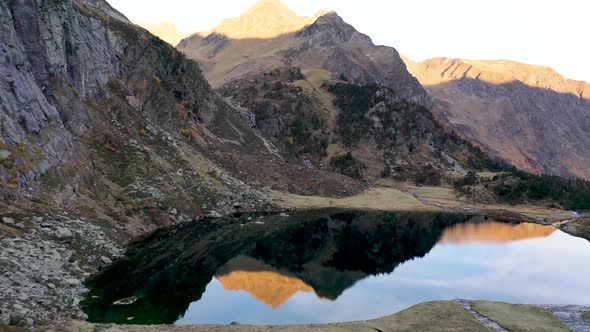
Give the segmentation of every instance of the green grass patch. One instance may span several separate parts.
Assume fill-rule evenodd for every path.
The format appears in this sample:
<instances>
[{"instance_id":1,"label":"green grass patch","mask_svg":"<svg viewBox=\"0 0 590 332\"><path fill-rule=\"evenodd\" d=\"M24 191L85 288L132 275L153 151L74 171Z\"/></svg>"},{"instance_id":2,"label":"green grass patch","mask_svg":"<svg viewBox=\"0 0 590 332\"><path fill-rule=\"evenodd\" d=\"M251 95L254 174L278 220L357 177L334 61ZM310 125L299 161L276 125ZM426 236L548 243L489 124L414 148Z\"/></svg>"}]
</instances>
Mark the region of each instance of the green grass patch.
<instances>
[{"instance_id":1,"label":"green grass patch","mask_svg":"<svg viewBox=\"0 0 590 332\"><path fill-rule=\"evenodd\" d=\"M590 320L590 311L585 311L587 312L582 313L582 317L585 319Z\"/></svg>"}]
</instances>

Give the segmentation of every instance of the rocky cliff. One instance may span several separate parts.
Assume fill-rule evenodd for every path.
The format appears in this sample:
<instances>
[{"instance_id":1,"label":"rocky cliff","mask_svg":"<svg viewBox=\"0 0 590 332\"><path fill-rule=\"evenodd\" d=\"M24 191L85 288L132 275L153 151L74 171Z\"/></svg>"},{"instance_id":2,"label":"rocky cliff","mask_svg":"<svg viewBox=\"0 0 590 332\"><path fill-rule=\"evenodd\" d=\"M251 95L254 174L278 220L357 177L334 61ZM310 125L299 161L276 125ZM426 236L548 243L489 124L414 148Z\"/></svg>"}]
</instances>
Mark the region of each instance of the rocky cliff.
<instances>
[{"instance_id":1,"label":"rocky cliff","mask_svg":"<svg viewBox=\"0 0 590 332\"><path fill-rule=\"evenodd\" d=\"M409 100L424 104L428 102L427 94L414 77L408 73L404 63L395 48L374 45L369 37L357 31L334 12L321 12L313 17L299 17L278 0L266 1L260 2L242 16L226 21L211 32L197 33L181 41L177 47L190 58L198 61L203 66L206 78L215 86L219 86L250 73L270 70L285 66L295 66L305 69L322 69L330 71L335 77L343 76L352 81L383 84L393 89L401 96ZM280 18L280 22L275 21Z\"/></svg>"},{"instance_id":2,"label":"rocky cliff","mask_svg":"<svg viewBox=\"0 0 590 332\"><path fill-rule=\"evenodd\" d=\"M531 172L590 178L590 87L588 83L566 79L550 68L507 61L479 61L456 59L437 58L418 63L406 59L410 72L418 78L434 99L434 110L464 137L479 144L483 149L508 161L518 167Z\"/></svg>"}]
</instances>

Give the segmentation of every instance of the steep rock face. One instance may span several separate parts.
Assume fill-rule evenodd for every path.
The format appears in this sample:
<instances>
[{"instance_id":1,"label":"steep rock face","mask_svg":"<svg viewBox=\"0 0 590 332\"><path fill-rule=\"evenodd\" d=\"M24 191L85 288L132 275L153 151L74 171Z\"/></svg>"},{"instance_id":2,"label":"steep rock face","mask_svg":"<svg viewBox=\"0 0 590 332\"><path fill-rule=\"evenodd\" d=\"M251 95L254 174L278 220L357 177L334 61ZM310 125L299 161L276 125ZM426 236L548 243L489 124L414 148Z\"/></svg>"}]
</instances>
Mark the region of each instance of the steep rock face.
<instances>
[{"instance_id":1,"label":"steep rock face","mask_svg":"<svg viewBox=\"0 0 590 332\"><path fill-rule=\"evenodd\" d=\"M567 80L550 68L505 61L483 61L437 58L418 63L407 60L408 68L421 82L435 100L435 110L465 137L481 145L485 150L502 158L522 169L533 172L590 178L590 85L584 82Z\"/></svg>"},{"instance_id":2,"label":"steep rock face","mask_svg":"<svg viewBox=\"0 0 590 332\"><path fill-rule=\"evenodd\" d=\"M190 58L202 63L207 79L215 86L220 86L234 79L252 73L270 70L285 66L295 66L305 69L324 69L333 73L335 77L344 76L350 80L366 83L378 83L386 85L405 98L423 104L429 104L428 96L415 78L409 74L397 51L393 48L374 45L369 37L358 32L334 12L320 12L313 18L298 17L286 9L280 1L262 1L242 16L233 20L240 22L239 29L232 24L224 23L210 33L197 33L181 41L177 47ZM291 17L285 21L289 28L272 23L276 18L274 12L283 13L277 17L287 16ZM249 33L243 36L240 31L259 31L258 22L265 22L264 33ZM252 16L258 19L251 20Z\"/></svg>"},{"instance_id":3,"label":"steep rock face","mask_svg":"<svg viewBox=\"0 0 590 332\"><path fill-rule=\"evenodd\" d=\"M34 1L13 1L0 3L0 13L2 20L0 46L4 55L1 61L2 80L0 87L2 105L2 143L6 149L12 151L13 160L5 160L5 164L12 166L0 173L3 182L11 187L25 186L28 181L36 178L51 167L59 166L66 160L71 158L76 149L72 135L66 128L70 122L75 122L69 109L56 104L53 92L55 86L66 80L71 88L77 90L81 98L87 98L97 94L99 87L108 81L108 71L116 71L117 65L112 63L111 49L116 50L117 46L110 43L109 37L105 29L101 30L97 21L81 15L71 6L67 6L59 1L38 2ZM26 156L18 158L17 150Z\"/></svg>"},{"instance_id":4,"label":"steep rock face","mask_svg":"<svg viewBox=\"0 0 590 332\"><path fill-rule=\"evenodd\" d=\"M45 208L57 206L61 209L121 221L133 232L140 232L153 222L161 225L209 210L231 211L233 202L238 201L246 208L268 209L267 197L255 188L265 186L277 189L323 194L350 193L363 187L342 176L303 167L302 161L287 165L260 133L249 126L249 113L233 107L215 93L202 75L196 62L188 60L171 46L131 23L102 0L16 0L0 3L0 108L0 193L7 204L26 204L32 200ZM301 182L302 178L322 184L313 188Z\"/></svg>"}]
</instances>

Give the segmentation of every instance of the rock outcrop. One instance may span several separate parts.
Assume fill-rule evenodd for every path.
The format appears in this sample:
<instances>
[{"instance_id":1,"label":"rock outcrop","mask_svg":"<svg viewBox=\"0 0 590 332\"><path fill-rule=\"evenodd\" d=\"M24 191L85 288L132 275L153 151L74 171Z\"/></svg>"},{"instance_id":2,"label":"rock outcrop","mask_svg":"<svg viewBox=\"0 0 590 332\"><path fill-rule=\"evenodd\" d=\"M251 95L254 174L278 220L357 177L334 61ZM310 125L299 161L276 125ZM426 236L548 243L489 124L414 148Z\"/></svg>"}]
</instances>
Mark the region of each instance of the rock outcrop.
<instances>
[{"instance_id":1,"label":"rock outcrop","mask_svg":"<svg viewBox=\"0 0 590 332\"><path fill-rule=\"evenodd\" d=\"M496 155L520 168L530 172L590 178L590 84L566 79L550 68L507 61L479 61L456 59L436 58L417 63L405 59L411 73L416 76L434 99L435 111L465 138L477 143L487 152Z\"/></svg>"}]
</instances>

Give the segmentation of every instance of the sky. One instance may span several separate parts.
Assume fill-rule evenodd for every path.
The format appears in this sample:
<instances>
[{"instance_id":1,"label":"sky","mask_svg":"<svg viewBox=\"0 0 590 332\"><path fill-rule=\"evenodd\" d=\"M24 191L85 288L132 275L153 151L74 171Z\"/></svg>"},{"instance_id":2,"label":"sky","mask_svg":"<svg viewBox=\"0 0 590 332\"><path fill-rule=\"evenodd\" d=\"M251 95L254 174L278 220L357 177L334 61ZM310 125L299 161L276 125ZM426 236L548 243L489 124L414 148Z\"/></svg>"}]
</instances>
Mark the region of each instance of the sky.
<instances>
[{"instance_id":1,"label":"sky","mask_svg":"<svg viewBox=\"0 0 590 332\"><path fill-rule=\"evenodd\" d=\"M584 0L377 0L351 1L347 0L282 0L299 15L311 16L320 10L334 10L347 22L353 25L357 30L370 36L374 43L395 47L401 54L418 61L434 57L477 59L506 59L528 63L549 66L555 69L567 78L590 81L590 0ZM131 19L147 22L171 21L184 33L210 30L219 24L223 18L238 16L254 4L257 0L159 0L106 0Z\"/></svg>"}]
</instances>

